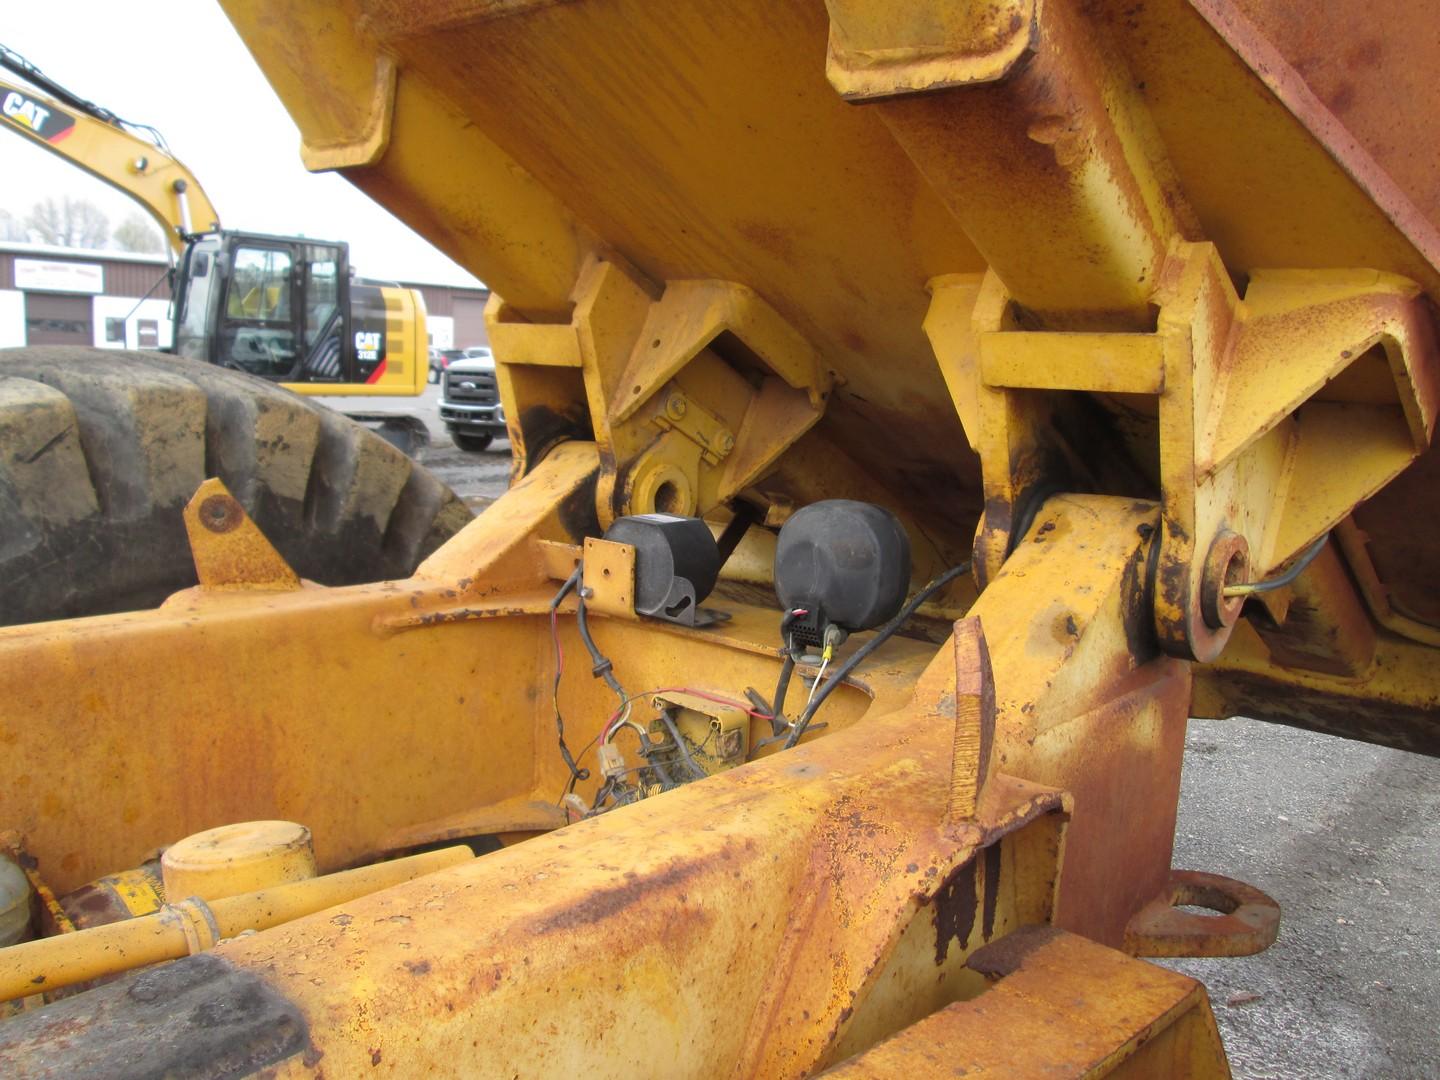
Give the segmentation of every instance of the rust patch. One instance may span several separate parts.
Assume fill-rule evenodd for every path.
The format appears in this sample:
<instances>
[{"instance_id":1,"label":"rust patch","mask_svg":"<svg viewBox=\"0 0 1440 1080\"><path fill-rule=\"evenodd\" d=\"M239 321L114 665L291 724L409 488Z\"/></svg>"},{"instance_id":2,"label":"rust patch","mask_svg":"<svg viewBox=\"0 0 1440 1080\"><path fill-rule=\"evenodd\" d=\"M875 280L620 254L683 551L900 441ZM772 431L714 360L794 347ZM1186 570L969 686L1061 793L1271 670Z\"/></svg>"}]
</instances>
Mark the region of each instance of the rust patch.
<instances>
[{"instance_id":1,"label":"rust patch","mask_svg":"<svg viewBox=\"0 0 1440 1080\"><path fill-rule=\"evenodd\" d=\"M1062 645L1071 643L1079 638L1080 634L1079 627L1072 613L1067 613L1062 617L1057 615L1052 625L1052 630L1055 640Z\"/></svg>"},{"instance_id":2,"label":"rust patch","mask_svg":"<svg viewBox=\"0 0 1440 1080\"><path fill-rule=\"evenodd\" d=\"M952 873L935 895L936 965L942 965L946 960L951 939L956 940L962 950L968 949L977 913L977 867L973 859Z\"/></svg>"},{"instance_id":3,"label":"rust patch","mask_svg":"<svg viewBox=\"0 0 1440 1080\"><path fill-rule=\"evenodd\" d=\"M1384 44L1380 39L1370 38L1346 51L1344 55L1344 64L1347 70L1358 73L1367 73L1382 61L1384 50Z\"/></svg>"},{"instance_id":4,"label":"rust patch","mask_svg":"<svg viewBox=\"0 0 1440 1080\"><path fill-rule=\"evenodd\" d=\"M794 237L791 231L769 222L760 221L738 222L735 227L735 232L748 241L790 266L796 266L800 263Z\"/></svg>"},{"instance_id":5,"label":"rust patch","mask_svg":"<svg viewBox=\"0 0 1440 1080\"><path fill-rule=\"evenodd\" d=\"M536 934L543 935L588 926L616 917L635 905L653 909L655 896L663 892L674 891L705 872L707 866L702 862L677 862L655 874L623 879L620 884L590 892L579 904L561 909L540 920L535 926Z\"/></svg>"},{"instance_id":6,"label":"rust patch","mask_svg":"<svg viewBox=\"0 0 1440 1080\"><path fill-rule=\"evenodd\" d=\"M1064 934L1063 930L1050 926L1036 926L1023 928L981 948L968 958L965 966L992 981L1014 973L1022 967L1027 957Z\"/></svg>"},{"instance_id":7,"label":"rust patch","mask_svg":"<svg viewBox=\"0 0 1440 1080\"><path fill-rule=\"evenodd\" d=\"M234 530L244 519L244 512L234 498L228 495L218 494L209 497L202 502L198 512L199 520L205 528L213 533L221 534Z\"/></svg>"},{"instance_id":8,"label":"rust patch","mask_svg":"<svg viewBox=\"0 0 1440 1080\"><path fill-rule=\"evenodd\" d=\"M984 856L983 908L982 913L982 937L986 942L993 936L1001 870L1001 844L997 841L985 849Z\"/></svg>"},{"instance_id":9,"label":"rust patch","mask_svg":"<svg viewBox=\"0 0 1440 1080\"><path fill-rule=\"evenodd\" d=\"M1121 578L1121 620L1130 653L1138 663L1155 655L1158 648L1155 629L1154 612L1155 581L1162 546L1155 525L1143 523L1136 527L1143 546L1144 557L1136 556L1127 563Z\"/></svg>"},{"instance_id":10,"label":"rust patch","mask_svg":"<svg viewBox=\"0 0 1440 1080\"><path fill-rule=\"evenodd\" d=\"M1280 908L1272 898L1250 885L1221 876L1194 871L1172 870L1166 887L1158 897L1139 911L1126 927L1123 949L1136 957L1223 956L1248 956L1262 951L1275 941L1280 921ZM1217 914L1203 916L1186 908L1203 907Z\"/></svg>"},{"instance_id":11,"label":"rust patch","mask_svg":"<svg viewBox=\"0 0 1440 1080\"><path fill-rule=\"evenodd\" d=\"M1354 106L1356 97L1355 90L1352 84L1346 82L1341 84L1324 99L1327 106L1336 116L1341 116L1347 112Z\"/></svg>"}]
</instances>

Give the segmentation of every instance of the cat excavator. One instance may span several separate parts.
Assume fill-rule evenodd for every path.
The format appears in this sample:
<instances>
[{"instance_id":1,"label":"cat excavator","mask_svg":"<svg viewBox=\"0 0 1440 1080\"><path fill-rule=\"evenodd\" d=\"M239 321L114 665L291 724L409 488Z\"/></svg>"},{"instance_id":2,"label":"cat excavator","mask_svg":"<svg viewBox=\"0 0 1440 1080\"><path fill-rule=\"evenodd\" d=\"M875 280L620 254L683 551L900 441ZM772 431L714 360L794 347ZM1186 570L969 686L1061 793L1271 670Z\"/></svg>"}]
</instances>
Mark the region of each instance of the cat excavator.
<instances>
[{"instance_id":1,"label":"cat excavator","mask_svg":"<svg viewBox=\"0 0 1440 1080\"><path fill-rule=\"evenodd\" d=\"M130 122L65 88L17 53L0 45L0 66L24 80L23 85L0 80L0 125L60 156L135 199L162 228L171 253L173 349L179 355L258 375L301 394L336 396L414 396L427 384L428 356L423 296L416 290L352 276L347 243L222 229L217 210L189 168L174 156L156 128ZM377 427L385 437L407 451L425 443L426 431L419 419L396 415L351 413L353 418Z\"/></svg>"},{"instance_id":2,"label":"cat excavator","mask_svg":"<svg viewBox=\"0 0 1440 1080\"><path fill-rule=\"evenodd\" d=\"M461 500L410 457L429 440L418 416L382 411L346 410L349 420L297 395L416 396L428 383L424 298L415 290L351 276L347 243L226 230L203 187L154 128L133 123L69 91L13 51L0 46L0 66L25 81L0 83L0 124L136 199L162 227L169 246L174 355L68 346L39 346L0 351L0 446L31 448L0 459L0 625L147 607L197 580L180 513L194 485L209 475L223 475L305 578L338 586L406 574L472 516Z\"/></svg>"}]
</instances>

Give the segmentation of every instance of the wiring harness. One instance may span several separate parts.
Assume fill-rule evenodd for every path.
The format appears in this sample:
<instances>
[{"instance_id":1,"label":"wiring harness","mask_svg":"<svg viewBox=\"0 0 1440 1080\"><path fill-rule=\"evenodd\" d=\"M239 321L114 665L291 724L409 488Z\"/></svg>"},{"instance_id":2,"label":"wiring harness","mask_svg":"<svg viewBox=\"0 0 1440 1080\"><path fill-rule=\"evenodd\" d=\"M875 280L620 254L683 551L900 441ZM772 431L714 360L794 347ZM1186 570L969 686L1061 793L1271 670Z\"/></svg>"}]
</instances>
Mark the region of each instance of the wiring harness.
<instances>
[{"instance_id":1,"label":"wiring harness","mask_svg":"<svg viewBox=\"0 0 1440 1080\"><path fill-rule=\"evenodd\" d=\"M821 680L830 660L828 655L822 657L822 665L803 711L790 728L784 744L786 748L793 747L805 733L819 708L838 685L844 682L854 670L905 625L921 605L970 569L970 562L966 561L939 575L918 592L902 609L838 667L828 681L822 685Z\"/></svg>"},{"instance_id":2,"label":"wiring harness","mask_svg":"<svg viewBox=\"0 0 1440 1080\"><path fill-rule=\"evenodd\" d=\"M597 645L589 623L583 565L579 565L560 587L548 606L555 667L552 701L559 751L570 775L560 801L580 816L590 816L709 775L695 757L706 753L705 738L692 744L677 725L671 708L663 704L664 695L683 694L743 711L750 717L771 723L772 736L751 746L751 751L781 741L785 749L795 746L814 725L814 717L827 699L857 668L906 625L921 606L970 569L968 560L935 577L845 660L835 665L836 651L848 635L841 627L827 623L821 637L819 664L804 705L794 721L785 718L785 702L807 635L796 633L796 627L807 626L812 612L804 607L789 607L781 618L782 663L773 698L767 703L753 690L746 690L749 703L687 686L669 686L629 694L615 673L613 663ZM559 693L565 672L565 657L559 631L559 608L572 593L575 597L576 631L591 660L591 677L603 680L616 698L616 704L597 734L575 756L568 747ZM575 792L576 785L591 778L592 772L582 764L593 747L604 780L588 803ZM629 765L615 741L628 728L636 735L641 764ZM658 714L649 726L633 719L635 701L654 698Z\"/></svg>"}]
</instances>

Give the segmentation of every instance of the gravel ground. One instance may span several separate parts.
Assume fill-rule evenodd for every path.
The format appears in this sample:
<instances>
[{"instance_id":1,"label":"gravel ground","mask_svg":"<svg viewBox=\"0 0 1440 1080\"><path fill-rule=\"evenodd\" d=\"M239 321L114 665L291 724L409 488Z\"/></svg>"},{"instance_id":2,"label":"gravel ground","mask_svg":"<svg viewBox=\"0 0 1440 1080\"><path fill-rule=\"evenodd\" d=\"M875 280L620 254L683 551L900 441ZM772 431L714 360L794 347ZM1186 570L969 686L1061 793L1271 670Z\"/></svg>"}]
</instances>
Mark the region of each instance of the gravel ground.
<instances>
[{"instance_id":1,"label":"gravel ground","mask_svg":"<svg viewBox=\"0 0 1440 1080\"><path fill-rule=\"evenodd\" d=\"M507 440L497 439L486 452L472 453L462 451L454 446L438 416L439 387L431 384L419 399L400 397L379 397L363 399L362 406L366 411L415 414L424 420L430 432L431 444L420 455L420 460L474 509L477 513L502 493L508 484L510 464L510 448ZM357 399L341 397L320 397L315 399L341 412L354 405Z\"/></svg>"},{"instance_id":2,"label":"gravel ground","mask_svg":"<svg viewBox=\"0 0 1440 1080\"><path fill-rule=\"evenodd\" d=\"M1283 912L1279 941L1261 956L1237 959L1182 961L1172 965L1206 983L1237 1080L1308 1078L1440 1078L1440 760L1251 721L1196 721L1188 734L1174 865L1232 876L1260 888L1280 902ZM413 411L427 420L433 440L421 459L478 511L506 489L510 449L503 439L479 455L456 450L437 418L438 388L431 386L418 403L413 399L370 399L367 408ZM328 399L342 411L347 399Z\"/></svg>"},{"instance_id":3,"label":"gravel ground","mask_svg":"<svg viewBox=\"0 0 1440 1080\"><path fill-rule=\"evenodd\" d=\"M508 441L498 440L486 451L479 453L462 451L454 447L447 437L434 440L420 458L425 465L460 496L478 513L508 487L511 459Z\"/></svg>"},{"instance_id":4,"label":"gravel ground","mask_svg":"<svg viewBox=\"0 0 1440 1080\"><path fill-rule=\"evenodd\" d=\"M1277 944L1255 958L1179 961L1172 966L1206 982L1236 1077L1251 1080L1298 1077L1429 1078L1440 1076L1440 760L1251 721L1192 721L1187 744L1174 865L1224 874L1260 887L1282 904L1282 924Z\"/></svg>"}]
</instances>

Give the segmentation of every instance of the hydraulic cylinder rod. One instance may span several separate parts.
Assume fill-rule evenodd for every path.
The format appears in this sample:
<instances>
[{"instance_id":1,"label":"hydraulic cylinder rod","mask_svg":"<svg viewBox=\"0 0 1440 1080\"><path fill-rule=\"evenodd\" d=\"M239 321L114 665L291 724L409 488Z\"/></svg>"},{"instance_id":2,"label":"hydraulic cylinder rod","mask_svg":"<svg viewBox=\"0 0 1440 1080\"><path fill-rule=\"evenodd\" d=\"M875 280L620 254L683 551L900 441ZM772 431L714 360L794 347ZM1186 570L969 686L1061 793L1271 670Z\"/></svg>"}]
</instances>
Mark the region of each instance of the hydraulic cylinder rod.
<instances>
[{"instance_id":1,"label":"hydraulic cylinder rod","mask_svg":"<svg viewBox=\"0 0 1440 1080\"><path fill-rule=\"evenodd\" d=\"M14 945L0 951L0 1001L7 1001L211 949L220 939L233 937L245 931L266 929L472 859L471 849L462 845L207 902L193 897L170 904L152 915Z\"/></svg>"}]
</instances>

